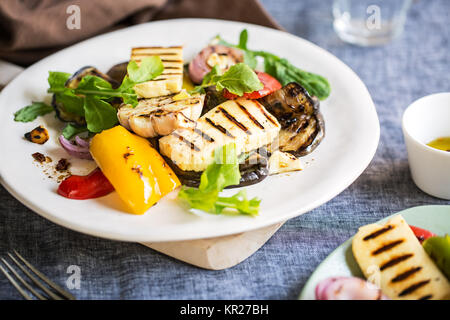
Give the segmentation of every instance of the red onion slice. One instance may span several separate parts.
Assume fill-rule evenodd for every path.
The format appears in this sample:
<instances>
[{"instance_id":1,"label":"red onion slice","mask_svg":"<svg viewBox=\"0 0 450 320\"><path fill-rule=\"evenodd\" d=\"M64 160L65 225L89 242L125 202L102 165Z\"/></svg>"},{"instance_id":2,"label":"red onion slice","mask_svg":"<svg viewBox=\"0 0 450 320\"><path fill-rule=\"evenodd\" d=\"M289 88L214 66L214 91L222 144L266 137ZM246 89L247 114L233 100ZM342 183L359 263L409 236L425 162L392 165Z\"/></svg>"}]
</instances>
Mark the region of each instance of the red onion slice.
<instances>
[{"instance_id":1,"label":"red onion slice","mask_svg":"<svg viewBox=\"0 0 450 320\"><path fill-rule=\"evenodd\" d=\"M210 72L212 68L207 64L209 57L214 53L221 54L225 54L229 56L236 63L243 62L243 53L239 49L223 46L225 45L214 45L206 47L198 53L190 63L189 66L189 75L191 79L194 84L200 84L206 74Z\"/></svg>"},{"instance_id":2,"label":"red onion slice","mask_svg":"<svg viewBox=\"0 0 450 320\"><path fill-rule=\"evenodd\" d=\"M81 146L77 144L74 144L68 140L62 135L60 135L59 138L59 142L66 152L75 157L82 159L87 159L91 160L93 158L92 157L89 150L89 146L87 142L85 142L84 146Z\"/></svg>"},{"instance_id":3,"label":"red onion slice","mask_svg":"<svg viewBox=\"0 0 450 320\"><path fill-rule=\"evenodd\" d=\"M353 277L339 277L337 278L328 278L319 283L316 288L316 298L319 300L389 300L386 296L382 294L381 290L373 284L359 278Z\"/></svg>"},{"instance_id":4,"label":"red onion slice","mask_svg":"<svg viewBox=\"0 0 450 320\"><path fill-rule=\"evenodd\" d=\"M75 139L76 144L80 146L81 147L85 148L89 148L89 141L85 141L87 140L81 138L78 136L76 136Z\"/></svg>"}]
</instances>

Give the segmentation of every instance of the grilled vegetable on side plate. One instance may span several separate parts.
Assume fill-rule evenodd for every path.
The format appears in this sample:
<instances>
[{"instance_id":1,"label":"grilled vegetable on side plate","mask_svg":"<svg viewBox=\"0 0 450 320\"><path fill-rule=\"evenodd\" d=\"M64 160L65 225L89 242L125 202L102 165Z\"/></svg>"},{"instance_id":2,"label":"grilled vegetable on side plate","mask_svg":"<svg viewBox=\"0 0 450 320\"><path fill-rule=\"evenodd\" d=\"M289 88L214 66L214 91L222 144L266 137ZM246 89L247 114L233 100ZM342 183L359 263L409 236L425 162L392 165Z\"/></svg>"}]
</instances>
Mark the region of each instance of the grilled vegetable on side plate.
<instances>
[{"instance_id":1,"label":"grilled vegetable on side plate","mask_svg":"<svg viewBox=\"0 0 450 320\"><path fill-rule=\"evenodd\" d=\"M177 177L161 156L155 149L151 147L150 142L131 133L121 126L116 126L101 133L94 136L91 141L90 148L92 156L127 207L128 211L135 214L143 214L152 206L164 196L178 187L180 183Z\"/></svg>"},{"instance_id":2,"label":"grilled vegetable on side plate","mask_svg":"<svg viewBox=\"0 0 450 320\"><path fill-rule=\"evenodd\" d=\"M278 150L290 153L297 157L306 155L314 150L320 143L324 137L325 133L325 127L323 118L319 110L319 102L310 97L307 91L297 83L293 82L270 94L258 100L272 115L276 117L281 126L279 137L275 142L279 144L271 147L271 151Z\"/></svg>"},{"instance_id":3,"label":"grilled vegetable on side plate","mask_svg":"<svg viewBox=\"0 0 450 320\"><path fill-rule=\"evenodd\" d=\"M406 222L401 215L397 215L383 225L372 224L361 227L352 242L352 250L355 258L366 278L379 281L383 293L392 299L399 300L441 300L450 298L450 283L436 266L427 254Z\"/></svg>"}]
</instances>

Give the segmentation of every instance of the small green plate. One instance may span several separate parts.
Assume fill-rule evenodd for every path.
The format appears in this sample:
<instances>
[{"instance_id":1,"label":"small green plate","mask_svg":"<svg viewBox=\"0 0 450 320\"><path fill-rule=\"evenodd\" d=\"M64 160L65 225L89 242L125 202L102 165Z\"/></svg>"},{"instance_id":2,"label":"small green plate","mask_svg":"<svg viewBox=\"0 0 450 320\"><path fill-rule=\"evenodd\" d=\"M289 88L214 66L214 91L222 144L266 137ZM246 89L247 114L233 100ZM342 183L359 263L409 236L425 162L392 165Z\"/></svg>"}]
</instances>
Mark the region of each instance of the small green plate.
<instances>
[{"instance_id":1,"label":"small green plate","mask_svg":"<svg viewBox=\"0 0 450 320\"><path fill-rule=\"evenodd\" d=\"M353 256L351 245L353 238L350 238L331 253L317 268L310 277L298 298L302 300L315 300L315 287L320 281L329 277L340 276L350 276L363 277L362 273ZM442 235L450 233L450 206L436 205L422 206L410 208L397 213L381 220L378 222L383 222L400 213L409 224L428 230L438 235Z\"/></svg>"}]
</instances>

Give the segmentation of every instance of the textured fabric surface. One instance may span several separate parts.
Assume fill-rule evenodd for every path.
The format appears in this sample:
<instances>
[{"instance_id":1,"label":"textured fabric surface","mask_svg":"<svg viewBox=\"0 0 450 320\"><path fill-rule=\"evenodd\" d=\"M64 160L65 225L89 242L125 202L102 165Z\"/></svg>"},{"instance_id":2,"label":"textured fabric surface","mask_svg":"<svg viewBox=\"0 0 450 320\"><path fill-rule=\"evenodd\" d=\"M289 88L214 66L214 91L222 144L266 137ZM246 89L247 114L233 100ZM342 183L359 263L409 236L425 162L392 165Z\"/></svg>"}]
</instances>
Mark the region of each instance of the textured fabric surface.
<instances>
[{"instance_id":1,"label":"textured fabric surface","mask_svg":"<svg viewBox=\"0 0 450 320\"><path fill-rule=\"evenodd\" d=\"M398 211L414 206L429 204L450 204L450 202L430 197L416 188L411 179L401 129L401 116L404 109L413 101L425 95L450 90L450 31L448 27L450 4L448 0L418 1L410 10L403 37L385 47L361 48L345 44L338 39L332 28L331 1L317 1L263 0L266 9L290 32L307 39L330 51L350 66L366 84L376 105L381 125L381 140L375 157L368 169L350 187L328 203L308 213L289 221L257 252L241 264L224 271L206 271L172 259L138 244L117 242L99 239L71 231L49 222L27 209L0 187L0 256L10 249L17 249L35 265L57 282L64 284L68 276L66 272L68 265L78 265L81 269L81 289L71 291L81 299L295 299L310 275L322 260L339 245L355 233L360 225L371 223ZM0 299L17 299L21 298L4 277L0 275Z\"/></svg>"}]
</instances>

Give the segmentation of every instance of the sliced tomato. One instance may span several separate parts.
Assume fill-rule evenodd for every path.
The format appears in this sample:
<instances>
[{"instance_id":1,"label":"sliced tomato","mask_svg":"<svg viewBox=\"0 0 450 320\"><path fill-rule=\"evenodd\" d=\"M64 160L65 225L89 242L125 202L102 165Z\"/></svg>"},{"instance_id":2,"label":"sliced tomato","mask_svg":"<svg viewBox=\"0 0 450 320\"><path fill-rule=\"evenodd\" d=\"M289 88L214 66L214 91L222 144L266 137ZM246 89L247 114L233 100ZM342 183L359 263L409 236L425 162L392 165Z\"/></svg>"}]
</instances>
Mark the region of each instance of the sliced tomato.
<instances>
[{"instance_id":1,"label":"sliced tomato","mask_svg":"<svg viewBox=\"0 0 450 320\"><path fill-rule=\"evenodd\" d=\"M81 200L96 198L104 196L114 191L114 188L98 167L86 176L73 175L65 179L59 186L57 190L57 193L67 198Z\"/></svg>"},{"instance_id":2,"label":"sliced tomato","mask_svg":"<svg viewBox=\"0 0 450 320\"><path fill-rule=\"evenodd\" d=\"M415 235L421 243L428 238L436 236L437 235L433 233L425 229L424 229L410 225L410 227L414 233Z\"/></svg>"},{"instance_id":3,"label":"sliced tomato","mask_svg":"<svg viewBox=\"0 0 450 320\"><path fill-rule=\"evenodd\" d=\"M282 86L280 82L269 74L259 71L255 71L259 79L264 86L263 89L249 93L244 93L243 97L247 99L258 99L267 95L281 88ZM226 89L223 90L223 95L225 98L230 100L238 98L238 96L230 92Z\"/></svg>"}]
</instances>

